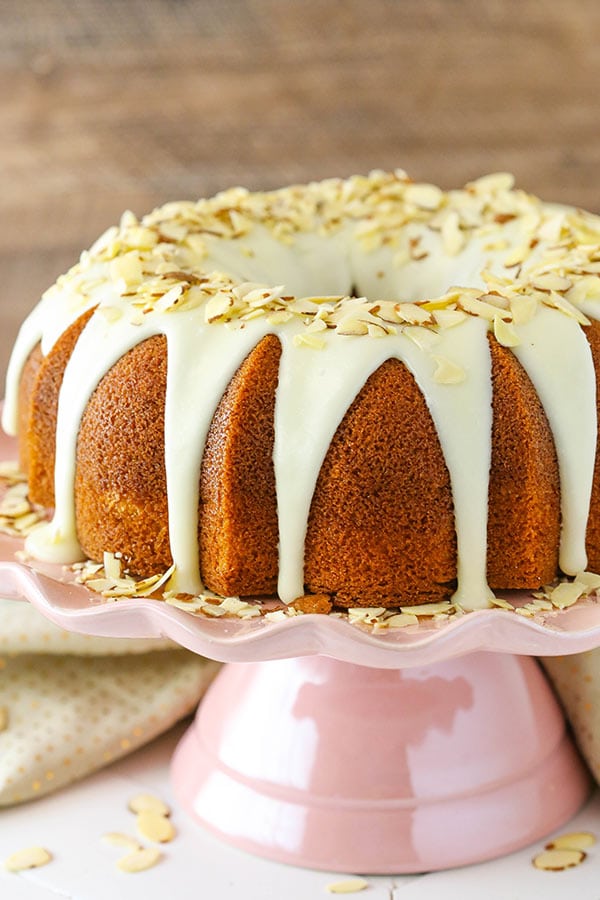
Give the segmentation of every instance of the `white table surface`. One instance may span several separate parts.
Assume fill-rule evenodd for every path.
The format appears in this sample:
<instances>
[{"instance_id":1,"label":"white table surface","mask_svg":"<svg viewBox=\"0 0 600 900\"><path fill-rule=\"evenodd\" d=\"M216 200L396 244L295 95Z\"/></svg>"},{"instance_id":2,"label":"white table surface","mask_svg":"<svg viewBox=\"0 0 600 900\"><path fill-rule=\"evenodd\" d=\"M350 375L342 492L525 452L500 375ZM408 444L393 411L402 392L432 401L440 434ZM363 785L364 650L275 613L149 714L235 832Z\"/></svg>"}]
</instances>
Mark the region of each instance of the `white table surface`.
<instances>
[{"instance_id":1,"label":"white table surface","mask_svg":"<svg viewBox=\"0 0 600 900\"><path fill-rule=\"evenodd\" d=\"M15 874L0 869L0 900L121 900L271 900L310 900L336 896L328 892L327 885L344 877L339 874L306 870L265 861L231 848L206 832L175 807L169 780L169 761L182 729L181 725L147 747L79 783L38 801L0 811L0 860L24 846L41 845L53 853L53 861L44 867ZM541 872L531 865L532 856L542 848L542 842L508 857L480 865L425 875L367 877L369 887L358 894L344 895L372 900L440 900L483 900L533 900L563 900L572 896L580 900L600 899L600 843L592 849L582 865L562 872ZM140 791L151 791L173 806L172 819L178 831L175 841L162 846L163 858L154 868L135 874L125 874L116 869L116 861L125 851L102 842L102 835L113 830L135 835L134 818L127 808L128 799ZM600 792L596 792L581 812L558 833L570 830L590 830L600 838Z\"/></svg>"}]
</instances>

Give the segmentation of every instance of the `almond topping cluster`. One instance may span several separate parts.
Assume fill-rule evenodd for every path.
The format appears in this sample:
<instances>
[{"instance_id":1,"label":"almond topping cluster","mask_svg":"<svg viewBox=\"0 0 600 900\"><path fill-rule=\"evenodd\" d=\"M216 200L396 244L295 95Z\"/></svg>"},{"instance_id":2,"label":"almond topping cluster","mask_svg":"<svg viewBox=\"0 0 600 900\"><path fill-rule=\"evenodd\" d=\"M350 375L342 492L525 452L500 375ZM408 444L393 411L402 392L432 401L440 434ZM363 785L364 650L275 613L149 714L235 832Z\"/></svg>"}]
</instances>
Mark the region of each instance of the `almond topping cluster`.
<instances>
[{"instance_id":1,"label":"almond topping cluster","mask_svg":"<svg viewBox=\"0 0 600 900\"><path fill-rule=\"evenodd\" d=\"M6 488L0 500L0 533L13 537L24 538L36 528L47 520L45 511L31 503L28 497L28 486L25 476L19 472L17 464L12 462L5 462L0 465L0 483Z\"/></svg>"},{"instance_id":2,"label":"almond topping cluster","mask_svg":"<svg viewBox=\"0 0 600 900\"><path fill-rule=\"evenodd\" d=\"M326 611L334 617L347 619L350 624L380 633L417 625L424 620L435 625L443 624L466 613L458 602L444 601L392 608L378 607L351 607L344 611L338 610L331 611L331 598L318 594L320 605L310 604L311 594L300 598L292 604L271 609L263 604L235 596L223 597L207 590L196 596L180 594L169 589L169 581L175 570L173 566L163 573L143 579L137 579L123 571L122 559L118 554L104 553L104 564L88 561L71 566L76 573L76 581L110 599L116 600L131 597L152 597L191 614L215 618L253 619L263 617L265 621L273 623L310 612ZM531 618L567 608L583 598L595 599L600 586L600 576L590 572L580 572L574 580L558 582L532 594L529 602L516 606L500 596L491 598L492 607L505 610L526 618Z\"/></svg>"},{"instance_id":3,"label":"almond topping cluster","mask_svg":"<svg viewBox=\"0 0 600 900\"><path fill-rule=\"evenodd\" d=\"M130 324L142 324L147 316L201 308L202 322L242 329L249 320L263 317L273 326L297 319L305 326L295 337L295 344L316 350L324 348L328 331L345 336L385 337L401 332L429 350L442 330L458 325L470 315L484 319L500 344L510 347L521 343L517 327L530 321L541 305L549 306L585 325L590 322L579 306L600 298L600 217L578 210L554 208L515 188L512 176L502 172L470 182L463 189L445 192L431 184L414 184L402 170L290 187L262 194L235 187L203 201L168 203L140 220L126 212L119 226L111 227L44 296L67 293L71 307L84 309L99 303L98 313L113 323L124 317ZM400 268L429 258L432 237L437 234L442 254L458 257L475 240L482 260L479 279L485 288L455 286L442 296L404 303L392 299L376 302L349 296L295 297L284 286L242 282L218 269L210 261L210 241L234 241L247 257L255 252L244 240L263 232L283 245L293 245L300 235L315 234L327 238L339 233L355 238L366 255L386 247L393 247L393 265ZM437 361L436 380L450 384L462 381L465 373L449 360ZM112 286L113 300L107 299L107 283ZM492 266L490 254L501 259Z\"/></svg>"},{"instance_id":4,"label":"almond topping cluster","mask_svg":"<svg viewBox=\"0 0 600 900\"><path fill-rule=\"evenodd\" d=\"M141 579L136 579L123 571L122 558L121 554L114 554L106 551L103 555L103 563L95 563L89 560L81 563L75 563L71 568L76 574L76 581L101 594L105 597L115 599L126 597L149 597L156 594L167 584L174 571L173 565L163 573L154 575Z\"/></svg>"},{"instance_id":5,"label":"almond topping cluster","mask_svg":"<svg viewBox=\"0 0 600 900\"><path fill-rule=\"evenodd\" d=\"M152 843L164 844L172 841L176 836L176 831L170 819L171 809L159 798L150 794L138 794L129 801L128 808L136 817L136 825L139 835ZM134 836L119 832L110 832L103 835L104 842L110 845L123 848L127 851L117 862L117 867L121 872L132 874L147 870L157 864L163 856L157 847L145 846Z\"/></svg>"}]
</instances>

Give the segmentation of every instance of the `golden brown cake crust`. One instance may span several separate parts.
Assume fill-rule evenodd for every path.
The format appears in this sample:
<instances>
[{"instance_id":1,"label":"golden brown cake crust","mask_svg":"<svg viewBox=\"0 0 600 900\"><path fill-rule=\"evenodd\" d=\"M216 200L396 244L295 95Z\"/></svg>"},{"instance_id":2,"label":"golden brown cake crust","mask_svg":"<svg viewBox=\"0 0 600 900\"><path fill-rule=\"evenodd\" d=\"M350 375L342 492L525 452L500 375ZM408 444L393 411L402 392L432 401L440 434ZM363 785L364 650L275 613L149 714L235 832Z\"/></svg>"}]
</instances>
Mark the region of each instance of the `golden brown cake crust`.
<instances>
[{"instance_id":1,"label":"golden brown cake crust","mask_svg":"<svg viewBox=\"0 0 600 900\"><path fill-rule=\"evenodd\" d=\"M221 594L274 595L277 589L278 557L278 523L273 460L275 396L281 347L276 336L268 335L250 353L230 383L215 413L208 436L201 471L200 490L201 498L199 528L202 579L208 587Z\"/></svg>"},{"instance_id":2,"label":"golden brown cake crust","mask_svg":"<svg viewBox=\"0 0 600 900\"><path fill-rule=\"evenodd\" d=\"M495 589L536 588L553 580L557 573L560 524L560 506L558 465L552 436L543 407L527 375L514 355L490 337L493 397L492 460L489 489L487 576L489 585Z\"/></svg>"},{"instance_id":3,"label":"golden brown cake crust","mask_svg":"<svg viewBox=\"0 0 600 900\"><path fill-rule=\"evenodd\" d=\"M101 381L89 402L80 427L76 476L76 502L78 537L84 551L91 559L102 559L103 551L120 552L133 573L149 575L165 570L171 563L169 544L166 481L164 458L164 416L167 366L166 339L160 335L148 339L123 356Z\"/></svg>"},{"instance_id":4,"label":"golden brown cake crust","mask_svg":"<svg viewBox=\"0 0 600 900\"><path fill-rule=\"evenodd\" d=\"M66 366L80 335L94 311L90 310L81 316L62 334L48 354L44 357L39 346L34 349L26 364L20 387L21 398L20 444L24 443L21 436L26 435L27 450L20 452L25 454L26 470L28 475L30 500L48 508L54 507L54 474L57 412L59 395Z\"/></svg>"},{"instance_id":5,"label":"golden brown cake crust","mask_svg":"<svg viewBox=\"0 0 600 900\"><path fill-rule=\"evenodd\" d=\"M346 414L335 435L319 475L310 512L305 553L305 578L308 591L333 594L336 604L344 606L370 606L408 604L446 599L453 589L456 570L456 538L449 478L431 415L412 375L400 361L391 359L372 374Z\"/></svg>"}]
</instances>

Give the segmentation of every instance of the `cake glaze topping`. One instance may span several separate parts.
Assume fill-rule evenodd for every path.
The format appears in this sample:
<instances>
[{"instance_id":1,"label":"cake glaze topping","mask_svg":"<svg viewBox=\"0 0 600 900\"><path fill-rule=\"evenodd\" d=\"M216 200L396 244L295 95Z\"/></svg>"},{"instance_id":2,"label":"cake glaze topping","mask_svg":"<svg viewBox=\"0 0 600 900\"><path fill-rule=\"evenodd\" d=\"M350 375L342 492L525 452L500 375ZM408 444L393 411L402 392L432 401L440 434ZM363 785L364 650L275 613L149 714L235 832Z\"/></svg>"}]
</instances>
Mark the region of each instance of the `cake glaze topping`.
<instances>
[{"instance_id":1,"label":"cake glaze topping","mask_svg":"<svg viewBox=\"0 0 600 900\"><path fill-rule=\"evenodd\" d=\"M220 398L241 363L266 334L276 334L282 347L276 402L274 459L279 527L279 596L288 603L303 593L303 546L312 495L331 437L368 377L389 357L403 360L423 393L437 431L451 481L457 537L458 583L455 598L466 610L487 606L491 595L485 578L488 487L491 454L492 398L488 332L518 357L541 399L555 441L561 485L561 569L572 576L586 567L585 532L596 449L596 388L591 353L582 329L600 311L600 219L582 211L547 204L513 187L512 177L502 173L477 180L459 191L444 192L432 185L412 183L403 172L379 173L294 187L261 194L234 188L206 201L169 203L140 220L128 212L44 296L22 328L9 368L3 424L10 434L16 431L18 382L27 357L38 341L47 354L66 327L88 309L94 309L66 368L59 403L55 477L56 509L53 522L29 535L27 549L36 557L68 563L82 557L76 534L74 488L78 426L89 399L101 379L128 350L155 334L166 335L168 351L165 438L170 541L177 589L194 594L201 589L197 542L198 476L208 429Z\"/></svg>"}]
</instances>

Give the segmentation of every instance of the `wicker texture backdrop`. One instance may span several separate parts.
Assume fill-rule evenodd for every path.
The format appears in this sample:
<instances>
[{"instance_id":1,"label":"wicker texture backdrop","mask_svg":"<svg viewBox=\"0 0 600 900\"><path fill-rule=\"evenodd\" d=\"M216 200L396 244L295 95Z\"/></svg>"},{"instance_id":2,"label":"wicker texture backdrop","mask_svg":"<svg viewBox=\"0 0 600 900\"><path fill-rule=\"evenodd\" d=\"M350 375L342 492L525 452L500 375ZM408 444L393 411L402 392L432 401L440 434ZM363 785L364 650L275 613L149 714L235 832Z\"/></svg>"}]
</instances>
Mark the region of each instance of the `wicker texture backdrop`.
<instances>
[{"instance_id":1,"label":"wicker texture backdrop","mask_svg":"<svg viewBox=\"0 0 600 900\"><path fill-rule=\"evenodd\" d=\"M140 213L167 199L204 195L237 182L261 189L299 180L402 165L415 177L453 187L490 169L512 169L521 185L546 197L600 210L599 160L600 6L596 0L395 0L286 0L77 0L5 0L0 7L0 367L3 371L18 324L43 289L127 206Z\"/></svg>"}]
</instances>

